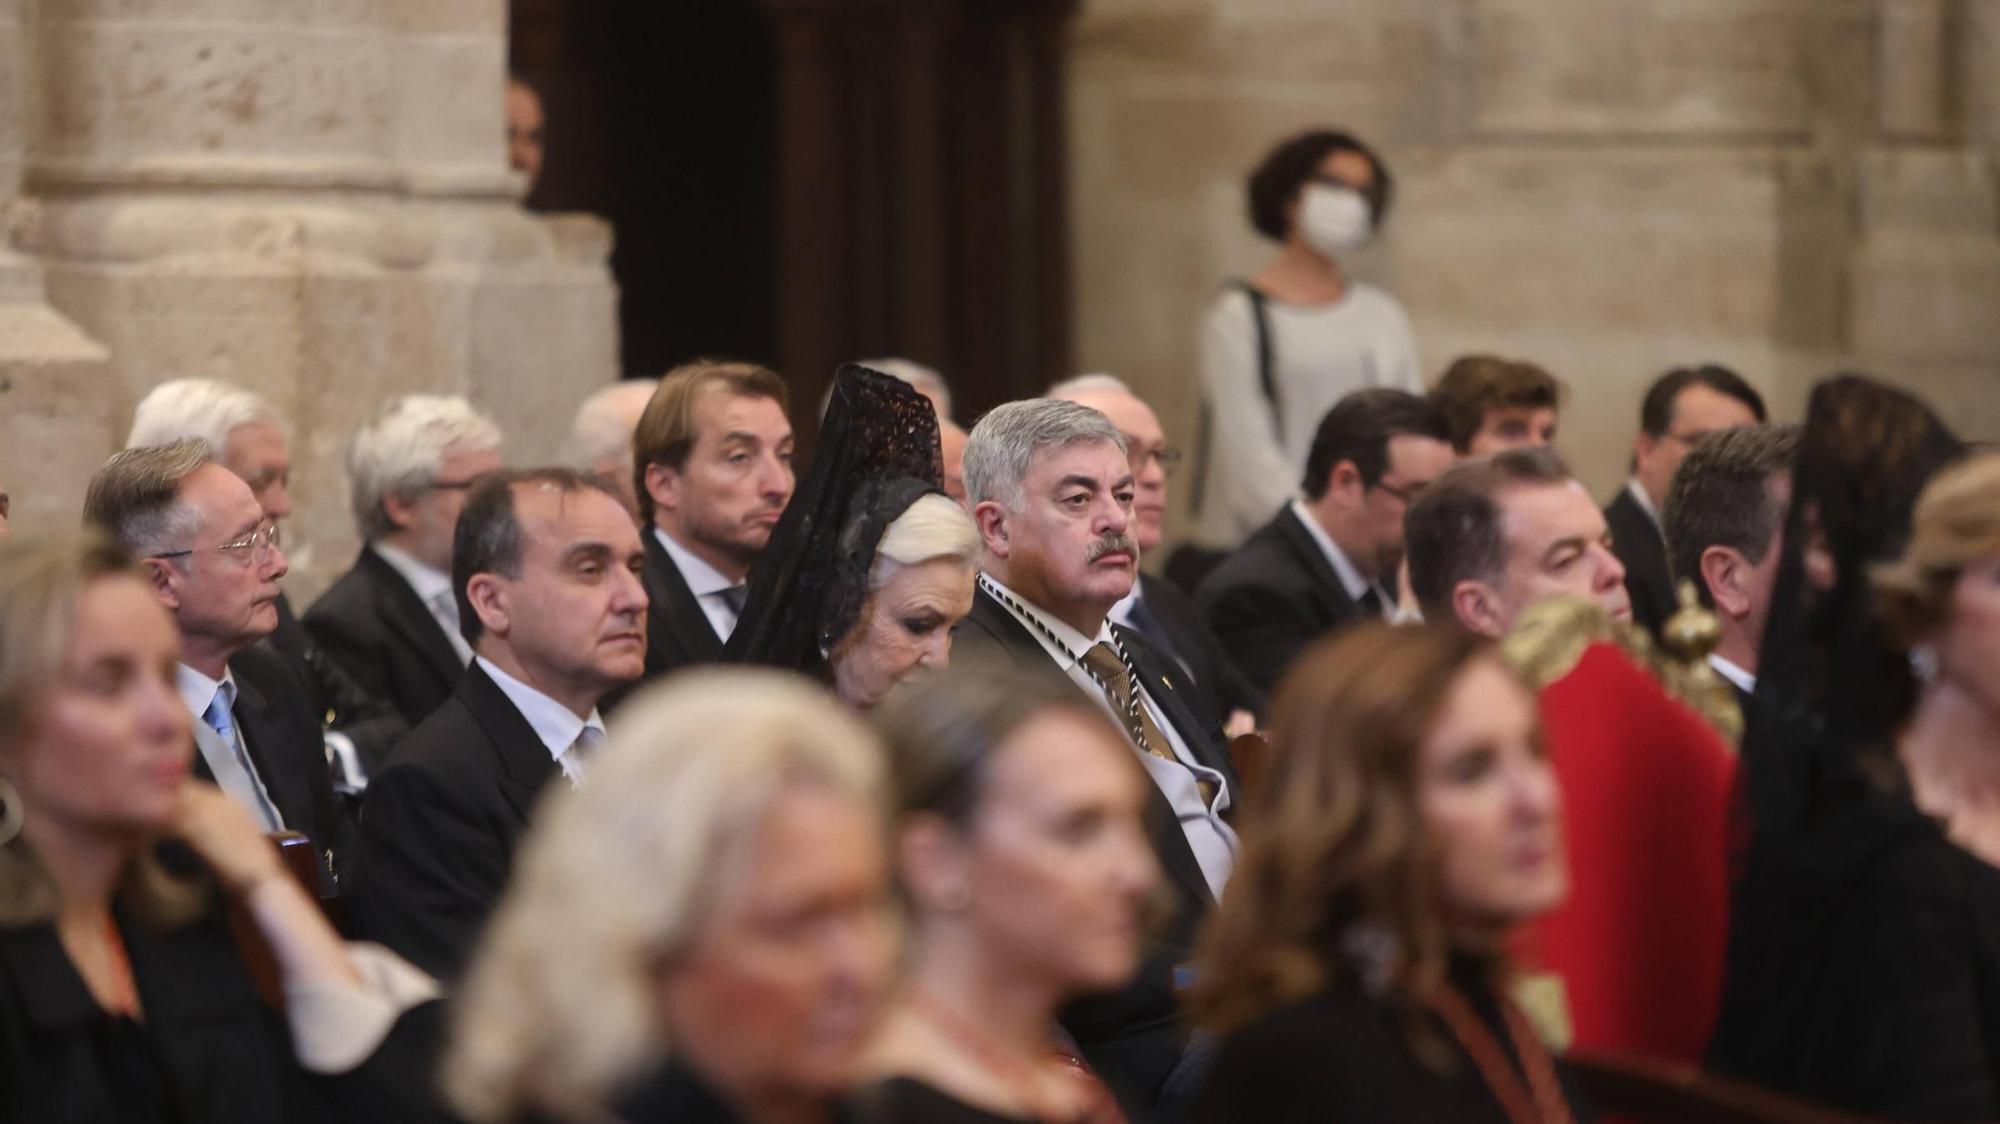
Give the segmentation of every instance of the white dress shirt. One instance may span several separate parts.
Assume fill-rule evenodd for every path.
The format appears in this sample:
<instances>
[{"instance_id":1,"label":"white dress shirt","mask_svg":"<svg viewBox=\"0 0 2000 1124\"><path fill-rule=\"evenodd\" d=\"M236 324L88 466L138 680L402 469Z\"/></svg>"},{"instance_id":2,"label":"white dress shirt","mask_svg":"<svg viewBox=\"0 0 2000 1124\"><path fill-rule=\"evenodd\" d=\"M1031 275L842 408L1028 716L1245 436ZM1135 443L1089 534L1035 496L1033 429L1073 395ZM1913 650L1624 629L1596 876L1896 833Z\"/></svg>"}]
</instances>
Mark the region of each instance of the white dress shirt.
<instances>
[{"instance_id":1,"label":"white dress shirt","mask_svg":"<svg viewBox=\"0 0 2000 1124\"><path fill-rule=\"evenodd\" d=\"M1378 599L1379 612L1383 619L1392 622L1396 621L1397 599L1393 593L1365 577L1314 517L1303 501L1295 497L1290 504L1291 512L1304 526L1334 570L1349 598L1358 604L1369 591L1374 591Z\"/></svg>"},{"instance_id":2,"label":"white dress shirt","mask_svg":"<svg viewBox=\"0 0 2000 1124\"><path fill-rule=\"evenodd\" d=\"M1137 682L1140 696L1155 724L1170 743L1175 762L1133 748L1150 777L1172 807L1213 895L1219 900L1234 866L1238 847L1237 835L1221 818L1233 801L1224 775L1200 763L1153 697L1149 684ZM1045 613L1026 618L1005 600L999 602L1037 639L1057 665L1111 716L1121 731L1126 727L1101 686L1082 661L1083 654L1100 641L1117 647L1107 618L1094 638L1087 638L1067 624ZM987 574L984 579L1018 603L1027 601ZM1213 784L1214 800L1204 803L1198 780ZM1048 633L1035 627L1038 620Z\"/></svg>"},{"instance_id":3,"label":"white dress shirt","mask_svg":"<svg viewBox=\"0 0 2000 1124\"><path fill-rule=\"evenodd\" d=\"M450 575L423 562L399 548L376 541L369 546L400 575L425 606L446 636L462 662L469 665L473 657L472 650L461 634L454 589Z\"/></svg>"},{"instance_id":4,"label":"white dress shirt","mask_svg":"<svg viewBox=\"0 0 2000 1124\"><path fill-rule=\"evenodd\" d=\"M1754 694L1757 680L1755 675L1734 662L1712 653L1707 656L1708 663L1717 674L1747 694Z\"/></svg>"},{"instance_id":5,"label":"white dress shirt","mask_svg":"<svg viewBox=\"0 0 2000 1124\"><path fill-rule=\"evenodd\" d=\"M738 619L738 612L723 595L743 584L730 579L682 546L670 535L656 525L652 531L673 562L720 640L726 643L733 632Z\"/></svg>"},{"instance_id":6,"label":"white dress shirt","mask_svg":"<svg viewBox=\"0 0 2000 1124\"><path fill-rule=\"evenodd\" d=\"M177 688L193 719L193 729L197 748L219 788L251 811L269 832L286 830L282 816L248 753L241 727L231 705L230 722L233 738L226 743L204 717L218 694L226 685L233 699L241 696L232 674L226 667L223 679L213 679L184 663L177 663Z\"/></svg>"},{"instance_id":7,"label":"white dress shirt","mask_svg":"<svg viewBox=\"0 0 2000 1124\"><path fill-rule=\"evenodd\" d=\"M579 745L590 747L601 744L605 735L604 722L595 707L586 718L581 718L560 702L510 675L484 656L477 656L474 661L506 695L537 735L572 786L580 785L587 770L589 749L578 750Z\"/></svg>"}]
</instances>

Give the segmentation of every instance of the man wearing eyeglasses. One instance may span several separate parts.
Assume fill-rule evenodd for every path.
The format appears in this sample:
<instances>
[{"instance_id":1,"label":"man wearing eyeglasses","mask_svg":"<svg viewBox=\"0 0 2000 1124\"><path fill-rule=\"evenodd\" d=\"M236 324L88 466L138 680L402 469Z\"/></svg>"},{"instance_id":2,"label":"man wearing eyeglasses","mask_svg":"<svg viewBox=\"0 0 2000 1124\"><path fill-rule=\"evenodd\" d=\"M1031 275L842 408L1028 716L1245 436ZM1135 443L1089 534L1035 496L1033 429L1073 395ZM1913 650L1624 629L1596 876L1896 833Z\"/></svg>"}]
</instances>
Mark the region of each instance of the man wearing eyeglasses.
<instances>
[{"instance_id":1,"label":"man wearing eyeglasses","mask_svg":"<svg viewBox=\"0 0 2000 1124\"><path fill-rule=\"evenodd\" d=\"M244 480L213 461L203 440L190 439L128 450L115 455L91 480L85 503L85 521L103 529L138 556L158 598L173 613L180 636L179 691L191 714L198 751L197 772L250 809L268 831L298 830L314 840L323 895L333 895L349 830L332 790L318 714L314 712L304 667L294 656L257 644L277 627L278 582L288 569L276 527Z\"/></svg>"},{"instance_id":2,"label":"man wearing eyeglasses","mask_svg":"<svg viewBox=\"0 0 2000 1124\"><path fill-rule=\"evenodd\" d=\"M355 563L307 612L303 623L325 653L369 692L392 703L413 728L452 695L473 653L463 636L451 580L454 529L469 488L501 467L501 430L463 398L414 394L394 402L354 437L347 456L353 506L365 544Z\"/></svg>"},{"instance_id":3,"label":"man wearing eyeglasses","mask_svg":"<svg viewBox=\"0 0 2000 1124\"><path fill-rule=\"evenodd\" d=\"M1652 383L1642 403L1640 432L1635 439L1631 478L1602 512L1612 533L1613 548L1624 567L1633 618L1655 635L1678 607L1660 515L1676 470L1694 446L1711 433L1765 422L1766 412L1762 396L1735 372L1720 366L1710 365L1670 370Z\"/></svg>"},{"instance_id":4,"label":"man wearing eyeglasses","mask_svg":"<svg viewBox=\"0 0 2000 1124\"><path fill-rule=\"evenodd\" d=\"M1170 581L1141 571L1132 590L1110 613L1112 621L1138 632L1179 664L1195 683L1210 712L1225 717L1225 727L1232 735L1254 729L1267 704L1266 696L1225 653L1188 596ZM1092 373L1061 381L1049 389L1047 397L1090 407L1105 415L1124 434L1135 483L1131 531L1143 558L1151 557L1162 546L1169 480L1182 461L1181 451L1170 446L1155 412L1121 380L1109 374Z\"/></svg>"},{"instance_id":5,"label":"man wearing eyeglasses","mask_svg":"<svg viewBox=\"0 0 2000 1124\"><path fill-rule=\"evenodd\" d=\"M1272 690L1293 658L1315 639L1343 625L1373 617L1393 619L1397 601L1394 588L1404 549L1404 513L1424 487L1454 463L1445 423L1430 402L1404 391L1373 387L1344 396L1321 420L1310 448L1300 496L1293 499L1201 583L1196 602L1226 650L1261 689Z\"/></svg>"}]
</instances>

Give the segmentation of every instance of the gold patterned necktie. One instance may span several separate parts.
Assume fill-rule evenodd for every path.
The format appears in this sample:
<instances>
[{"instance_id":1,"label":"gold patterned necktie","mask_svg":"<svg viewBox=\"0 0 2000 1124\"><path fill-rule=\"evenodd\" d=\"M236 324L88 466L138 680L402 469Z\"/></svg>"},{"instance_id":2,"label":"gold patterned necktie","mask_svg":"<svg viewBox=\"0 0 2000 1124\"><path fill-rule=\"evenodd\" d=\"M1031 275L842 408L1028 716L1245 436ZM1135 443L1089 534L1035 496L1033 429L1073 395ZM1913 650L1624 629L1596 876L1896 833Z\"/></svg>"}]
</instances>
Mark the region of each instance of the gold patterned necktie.
<instances>
[{"instance_id":1,"label":"gold patterned necktie","mask_svg":"<svg viewBox=\"0 0 2000 1124\"><path fill-rule=\"evenodd\" d=\"M1178 765L1182 764L1173 752L1171 744L1155 723L1143 701L1135 695L1130 672L1110 643L1100 641L1083 654L1082 661L1103 687L1119 721L1133 741L1144 751L1161 759ZM1212 805L1215 795L1215 784L1195 773L1205 808Z\"/></svg>"}]
</instances>

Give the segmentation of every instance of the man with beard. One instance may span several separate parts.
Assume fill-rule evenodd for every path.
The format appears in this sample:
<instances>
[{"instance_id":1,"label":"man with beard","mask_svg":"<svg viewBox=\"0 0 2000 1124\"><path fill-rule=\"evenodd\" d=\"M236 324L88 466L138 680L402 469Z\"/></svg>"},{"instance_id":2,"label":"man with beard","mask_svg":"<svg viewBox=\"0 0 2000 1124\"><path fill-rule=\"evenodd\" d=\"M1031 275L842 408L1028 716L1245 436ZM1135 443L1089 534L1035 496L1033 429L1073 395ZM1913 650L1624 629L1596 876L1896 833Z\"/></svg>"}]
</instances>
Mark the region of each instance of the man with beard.
<instances>
[{"instance_id":1,"label":"man with beard","mask_svg":"<svg viewBox=\"0 0 2000 1124\"><path fill-rule=\"evenodd\" d=\"M1404 546L1403 521L1412 501L1454 461L1443 420L1432 405L1409 392L1374 387L1344 397L1322 419L1309 452L1301 492L1203 581L1196 602L1230 658L1265 692L1272 691L1291 661L1312 641L1340 627L1372 617L1391 618L1397 602L1395 586Z\"/></svg>"},{"instance_id":2,"label":"man with beard","mask_svg":"<svg viewBox=\"0 0 2000 1124\"><path fill-rule=\"evenodd\" d=\"M1108 711L1128 738L1151 781L1151 842L1170 893L1170 910L1133 982L1121 991L1072 1004L1062 1021L1090 1063L1139 1118L1175 1118L1200 1070L1203 1050L1189 1048L1177 1008L1175 968L1191 955L1196 925L1220 895L1234 865L1238 838L1224 818L1235 798L1236 779L1218 723L1178 664L1108 614L1133 588L1140 551L1133 534L1134 474L1122 432L1100 412L1071 402L1044 399L1005 404L988 413L971 431L963 461L967 494L986 549L973 607L957 639L953 665L1001 661L1065 682Z\"/></svg>"},{"instance_id":3,"label":"man with beard","mask_svg":"<svg viewBox=\"0 0 2000 1124\"><path fill-rule=\"evenodd\" d=\"M662 381L644 410L634 435L635 490L645 546L645 583L650 600L646 678L650 679L682 667L718 661L745 602L747 574L764 549L794 489L793 441L786 386L775 372L754 364L701 360L674 369Z\"/></svg>"}]
</instances>

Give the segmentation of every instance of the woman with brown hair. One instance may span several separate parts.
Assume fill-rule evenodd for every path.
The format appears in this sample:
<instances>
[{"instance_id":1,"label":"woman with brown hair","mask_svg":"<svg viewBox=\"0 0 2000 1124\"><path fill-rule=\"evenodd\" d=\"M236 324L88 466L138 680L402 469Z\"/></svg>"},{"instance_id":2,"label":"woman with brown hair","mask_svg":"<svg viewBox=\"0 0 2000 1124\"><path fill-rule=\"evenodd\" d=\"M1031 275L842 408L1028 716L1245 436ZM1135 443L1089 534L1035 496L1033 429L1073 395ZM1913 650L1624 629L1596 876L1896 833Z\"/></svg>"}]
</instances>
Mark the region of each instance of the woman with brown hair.
<instances>
[{"instance_id":1,"label":"woman with brown hair","mask_svg":"<svg viewBox=\"0 0 2000 1124\"><path fill-rule=\"evenodd\" d=\"M1192 1116L1197 1122L1418 1120L1555 1124L1579 1118L1553 1060L1508 994L1507 941L1519 926L1560 904L1566 890L1558 789L1543 749L1534 699L1485 643L1459 630L1401 629L1371 624L1344 633L1310 650L1279 688L1270 772L1246 802L1244 847L1229 893L1205 938L1192 1007L1202 1022L1222 1036L1214 1070Z\"/></svg>"}]
</instances>

